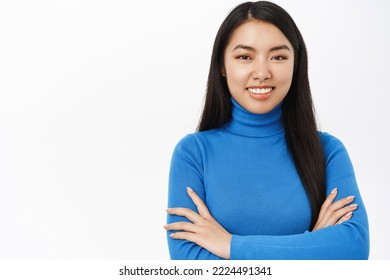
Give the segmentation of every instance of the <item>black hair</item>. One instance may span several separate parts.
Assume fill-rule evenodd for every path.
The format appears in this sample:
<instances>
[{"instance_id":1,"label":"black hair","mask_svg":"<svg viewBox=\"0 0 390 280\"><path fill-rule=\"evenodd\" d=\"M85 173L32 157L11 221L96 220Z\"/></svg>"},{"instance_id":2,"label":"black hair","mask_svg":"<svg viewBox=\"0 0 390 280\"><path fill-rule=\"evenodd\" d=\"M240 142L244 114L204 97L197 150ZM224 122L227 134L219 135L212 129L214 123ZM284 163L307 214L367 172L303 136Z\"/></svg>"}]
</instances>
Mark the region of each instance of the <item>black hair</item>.
<instances>
[{"instance_id":1,"label":"black hair","mask_svg":"<svg viewBox=\"0 0 390 280\"><path fill-rule=\"evenodd\" d=\"M311 207L311 224L310 229L312 229L317 221L321 206L325 199L325 159L318 133L308 76L307 50L302 36L291 16L282 7L267 1L259 1L257 2L246 2L239 5L230 12L221 25L215 39L211 60L206 92L204 109L197 130L202 131L220 127L231 120L232 105L230 93L228 89L227 82L221 70L224 69L224 52L233 31L243 23L253 20L259 20L271 23L280 29L294 48L294 70L292 83L282 105L282 118L285 130L285 137L288 149L305 190Z\"/></svg>"}]
</instances>

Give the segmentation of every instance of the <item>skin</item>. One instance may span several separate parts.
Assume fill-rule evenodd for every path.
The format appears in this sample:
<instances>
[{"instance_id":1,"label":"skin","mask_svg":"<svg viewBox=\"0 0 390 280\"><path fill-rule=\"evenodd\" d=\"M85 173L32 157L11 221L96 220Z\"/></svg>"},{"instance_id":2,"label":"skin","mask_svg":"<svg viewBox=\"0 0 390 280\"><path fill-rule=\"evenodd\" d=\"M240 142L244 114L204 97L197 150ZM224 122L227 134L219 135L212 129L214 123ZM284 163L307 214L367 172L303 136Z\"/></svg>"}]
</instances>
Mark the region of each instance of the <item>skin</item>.
<instances>
[{"instance_id":1,"label":"skin","mask_svg":"<svg viewBox=\"0 0 390 280\"><path fill-rule=\"evenodd\" d=\"M232 96L239 104L250 112L257 114L263 114L267 113L277 106L286 96L291 85L292 81L294 65L294 53L292 45L280 30L272 24L261 21L254 20L243 24L234 31L225 50L224 59L224 68L221 73L226 77L229 90ZM263 88L273 88L269 94L261 95L252 94L248 89L260 89Z\"/></svg>"},{"instance_id":2,"label":"skin","mask_svg":"<svg viewBox=\"0 0 390 280\"><path fill-rule=\"evenodd\" d=\"M339 200L335 202L334 201L337 195L337 188L334 188L330 194L322 205L317 222L314 227L313 231L330 226L343 223L345 221L349 220L352 216L353 211L357 210L358 204L350 204L354 201L354 196L349 196L345 198Z\"/></svg>"},{"instance_id":3,"label":"skin","mask_svg":"<svg viewBox=\"0 0 390 280\"><path fill-rule=\"evenodd\" d=\"M254 20L240 25L232 34L224 55L224 69L221 69L222 75L226 77L230 93L239 104L250 112L257 114L264 114L269 112L273 109L285 98L291 85L293 73L294 61L293 49L290 43L276 26L266 22ZM177 222L163 226L167 230L178 231L170 235L171 238L187 240L193 242L220 257L230 260L230 245L232 234L228 232L213 218L204 202L189 186L187 192L197 208L198 212L185 208L171 208L166 210L168 214L186 217L191 222ZM337 195L337 187L331 192L322 205L317 222L312 231L348 221L352 216L352 212L357 209L357 204L350 204L355 197L351 196L334 201ZM261 95L251 93L249 88L256 89L272 88L271 92Z\"/></svg>"},{"instance_id":4,"label":"skin","mask_svg":"<svg viewBox=\"0 0 390 280\"><path fill-rule=\"evenodd\" d=\"M187 193L197 207L198 213L188 208L170 208L166 210L168 214L183 216L190 220L190 222L180 222L164 225L165 230L180 231L170 234L170 238L181 239L193 242L218 256L225 259L230 259L230 244L232 235L223 228L211 215L207 207L197 194L189 187L187 187ZM355 197L351 196L339 200L334 203L333 202L337 195L336 187L327 198L321 208L318 219L313 231L347 221L352 217L352 212L357 209L357 204L350 204Z\"/></svg>"},{"instance_id":5,"label":"skin","mask_svg":"<svg viewBox=\"0 0 390 280\"><path fill-rule=\"evenodd\" d=\"M181 232L173 233L169 236L175 239L184 239L195 243L216 255L226 259L230 259L230 248L231 234L224 229L211 215L207 207L195 192L189 187L187 187L187 192L190 197L196 206L198 211L198 213L186 208L173 208L167 209L168 214L183 216L190 220L193 223L185 222L178 222L163 226L167 230L181 230Z\"/></svg>"}]
</instances>

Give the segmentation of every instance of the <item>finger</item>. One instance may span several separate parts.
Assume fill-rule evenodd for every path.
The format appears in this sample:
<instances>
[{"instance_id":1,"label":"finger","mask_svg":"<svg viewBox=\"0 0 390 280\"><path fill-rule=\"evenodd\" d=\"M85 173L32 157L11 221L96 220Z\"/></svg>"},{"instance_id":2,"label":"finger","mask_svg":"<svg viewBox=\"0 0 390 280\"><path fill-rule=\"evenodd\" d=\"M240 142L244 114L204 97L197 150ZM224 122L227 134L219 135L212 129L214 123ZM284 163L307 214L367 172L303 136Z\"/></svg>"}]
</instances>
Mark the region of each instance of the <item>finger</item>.
<instances>
[{"instance_id":1,"label":"finger","mask_svg":"<svg viewBox=\"0 0 390 280\"><path fill-rule=\"evenodd\" d=\"M332 208L333 211L340 209L345 206L349 204L353 201L355 197L353 196L350 196L343 198L333 203L329 208Z\"/></svg>"},{"instance_id":2,"label":"finger","mask_svg":"<svg viewBox=\"0 0 390 280\"><path fill-rule=\"evenodd\" d=\"M340 224L351 219L353 213L351 212L349 212L340 219L339 220L336 224Z\"/></svg>"},{"instance_id":3,"label":"finger","mask_svg":"<svg viewBox=\"0 0 390 280\"><path fill-rule=\"evenodd\" d=\"M168 224L163 227L167 230L182 231L193 232L197 232L198 228L198 226L192 223L186 222L177 222L169 224Z\"/></svg>"},{"instance_id":4,"label":"finger","mask_svg":"<svg viewBox=\"0 0 390 280\"><path fill-rule=\"evenodd\" d=\"M334 200L337 195L337 188L334 188L325 200L321 207L321 209L319 215L318 220L321 220L323 217L328 207L332 204Z\"/></svg>"},{"instance_id":5,"label":"finger","mask_svg":"<svg viewBox=\"0 0 390 280\"><path fill-rule=\"evenodd\" d=\"M343 198L333 203L327 209L324 213L322 219L327 220L337 211L338 211L344 207L349 204L354 200L354 196L349 196L345 198Z\"/></svg>"},{"instance_id":6,"label":"finger","mask_svg":"<svg viewBox=\"0 0 390 280\"><path fill-rule=\"evenodd\" d=\"M357 204L354 204L343 207L343 208L336 211L331 215L330 216L326 223L328 225L334 225L344 216L350 212L354 211L356 210L358 205Z\"/></svg>"},{"instance_id":7,"label":"finger","mask_svg":"<svg viewBox=\"0 0 390 280\"><path fill-rule=\"evenodd\" d=\"M196 193L192 188L188 187L187 188L187 192L190 197L196 206L200 215L205 218L211 216L209 211L207 207L203 201Z\"/></svg>"},{"instance_id":8,"label":"finger","mask_svg":"<svg viewBox=\"0 0 390 280\"><path fill-rule=\"evenodd\" d=\"M200 215L198 214L192 210L187 208L169 208L166 210L169 214L186 217L187 219L196 224L196 223L200 223L202 221L202 217L198 216Z\"/></svg>"},{"instance_id":9,"label":"finger","mask_svg":"<svg viewBox=\"0 0 390 280\"><path fill-rule=\"evenodd\" d=\"M192 188L188 187L187 186L187 190L188 194L193 201L194 203L197 207L199 214L204 220L209 222L218 228L222 231L228 233L222 225L217 221L214 218L209 211L206 205L203 201L196 193Z\"/></svg>"},{"instance_id":10,"label":"finger","mask_svg":"<svg viewBox=\"0 0 390 280\"><path fill-rule=\"evenodd\" d=\"M186 240L195 243L197 243L197 235L195 233L189 232L175 232L170 234L170 237L174 239Z\"/></svg>"}]
</instances>

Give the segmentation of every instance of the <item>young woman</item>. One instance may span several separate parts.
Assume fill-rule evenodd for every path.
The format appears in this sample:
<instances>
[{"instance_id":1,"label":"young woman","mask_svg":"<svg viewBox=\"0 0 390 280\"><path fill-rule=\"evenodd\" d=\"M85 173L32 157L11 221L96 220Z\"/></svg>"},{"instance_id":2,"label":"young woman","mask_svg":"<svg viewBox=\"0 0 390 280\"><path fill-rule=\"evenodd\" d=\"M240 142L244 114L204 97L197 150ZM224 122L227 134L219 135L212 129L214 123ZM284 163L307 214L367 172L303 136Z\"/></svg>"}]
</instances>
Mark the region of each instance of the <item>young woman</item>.
<instances>
[{"instance_id":1,"label":"young woman","mask_svg":"<svg viewBox=\"0 0 390 280\"><path fill-rule=\"evenodd\" d=\"M308 77L306 48L301 34L290 16L281 7L266 1L244 3L236 7L222 23L215 40L212 56L204 108L197 132L186 136L177 144L172 157L169 185L168 222L164 227L168 233L168 243L171 259L367 259L369 254L369 235L366 211L356 183L353 168L345 147L336 137L317 131Z\"/></svg>"}]
</instances>

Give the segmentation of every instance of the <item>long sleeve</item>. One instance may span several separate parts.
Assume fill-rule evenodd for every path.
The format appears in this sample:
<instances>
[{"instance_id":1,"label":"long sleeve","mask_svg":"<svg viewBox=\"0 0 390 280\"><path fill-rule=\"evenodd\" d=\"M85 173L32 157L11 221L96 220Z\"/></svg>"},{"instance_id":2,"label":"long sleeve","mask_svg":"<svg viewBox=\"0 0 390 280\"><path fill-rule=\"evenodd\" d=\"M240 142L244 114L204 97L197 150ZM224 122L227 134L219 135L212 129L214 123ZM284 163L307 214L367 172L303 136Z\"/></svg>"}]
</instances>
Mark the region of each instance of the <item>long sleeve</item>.
<instances>
[{"instance_id":1,"label":"long sleeve","mask_svg":"<svg viewBox=\"0 0 390 280\"><path fill-rule=\"evenodd\" d=\"M324 145L324 150L327 157L326 168L326 181L328 194L334 187L338 187L338 199L351 195L355 196L354 203L359 205L357 209L350 220L339 225L332 226L312 232L306 231L301 234L275 236L267 235L255 235L247 236L233 235L231 246L231 259L368 259L369 253L369 234L367 214L358 188L353 169L348 153L342 143L336 138L325 133L320 134Z\"/></svg>"},{"instance_id":2,"label":"long sleeve","mask_svg":"<svg viewBox=\"0 0 390 280\"><path fill-rule=\"evenodd\" d=\"M196 141L192 134L185 137L177 144L173 153L170 170L169 180L168 203L168 208L178 207L182 207L191 209L197 212L195 205L188 196L186 191L186 187L189 186L198 194L203 201L205 201L205 194L203 182L203 173ZM206 259L215 260L220 258L194 243L184 240L175 240L169 237L169 235L172 231L167 232L168 243L171 259L177 260L190 259L188 260L199 259ZM180 216L168 215L167 218L167 223L172 223L182 221L189 221L185 218Z\"/></svg>"},{"instance_id":3,"label":"long sleeve","mask_svg":"<svg viewBox=\"0 0 390 280\"><path fill-rule=\"evenodd\" d=\"M206 204L212 216L232 235L231 246L231 259L243 260L248 259L367 259L369 255L369 231L367 215L358 187L350 158L342 142L327 133L319 133L326 161L326 191L328 196L333 188L338 187L337 200L351 195L355 196L353 203L358 204L358 209L354 211L351 219L341 224L309 232L311 217L310 204L294 164L288 151L281 119L281 106L266 114L260 115L251 114L233 101L232 120L221 128L190 134L183 138L176 146L172 158L169 179L168 208L183 207L197 211L195 205L187 195L186 187L190 186ZM168 230L167 235L171 259L221 259L205 249L191 242L171 238ZM168 215L167 222L189 221L180 216Z\"/></svg>"}]
</instances>

